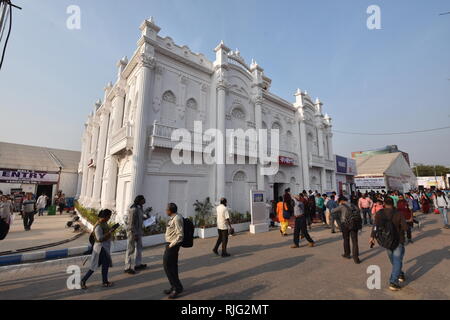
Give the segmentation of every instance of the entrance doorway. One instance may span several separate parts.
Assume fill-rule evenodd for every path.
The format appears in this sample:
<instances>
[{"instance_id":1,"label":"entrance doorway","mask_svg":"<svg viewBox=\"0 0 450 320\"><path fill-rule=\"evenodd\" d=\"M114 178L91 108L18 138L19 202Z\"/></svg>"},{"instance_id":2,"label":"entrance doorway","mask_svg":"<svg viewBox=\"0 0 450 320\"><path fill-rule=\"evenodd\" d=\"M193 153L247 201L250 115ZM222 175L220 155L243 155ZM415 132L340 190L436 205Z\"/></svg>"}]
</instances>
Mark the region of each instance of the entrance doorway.
<instances>
[{"instance_id":1,"label":"entrance doorway","mask_svg":"<svg viewBox=\"0 0 450 320\"><path fill-rule=\"evenodd\" d=\"M38 185L36 193L36 196L37 198L44 193L44 194L48 197L47 206L51 203L52 199L52 195L53 185L49 184L45 184L47 185Z\"/></svg>"},{"instance_id":2,"label":"entrance doorway","mask_svg":"<svg viewBox=\"0 0 450 320\"><path fill-rule=\"evenodd\" d=\"M281 183L274 183L273 186L273 194L275 202L277 202L279 197L279 196L283 196L284 193L283 186L285 184Z\"/></svg>"}]
</instances>

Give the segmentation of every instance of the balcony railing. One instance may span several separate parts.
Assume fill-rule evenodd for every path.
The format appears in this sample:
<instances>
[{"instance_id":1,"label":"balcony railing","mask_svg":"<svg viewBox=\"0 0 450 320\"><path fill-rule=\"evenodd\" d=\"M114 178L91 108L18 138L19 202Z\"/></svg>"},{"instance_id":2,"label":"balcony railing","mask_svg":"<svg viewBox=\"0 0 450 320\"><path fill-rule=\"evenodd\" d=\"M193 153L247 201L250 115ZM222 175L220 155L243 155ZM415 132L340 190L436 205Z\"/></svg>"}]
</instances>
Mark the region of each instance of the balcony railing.
<instances>
[{"instance_id":1,"label":"balcony railing","mask_svg":"<svg viewBox=\"0 0 450 320\"><path fill-rule=\"evenodd\" d=\"M112 134L110 149L110 153L112 154L116 154L124 150L131 150L133 145L133 130L132 126L128 123L117 131Z\"/></svg>"}]
</instances>

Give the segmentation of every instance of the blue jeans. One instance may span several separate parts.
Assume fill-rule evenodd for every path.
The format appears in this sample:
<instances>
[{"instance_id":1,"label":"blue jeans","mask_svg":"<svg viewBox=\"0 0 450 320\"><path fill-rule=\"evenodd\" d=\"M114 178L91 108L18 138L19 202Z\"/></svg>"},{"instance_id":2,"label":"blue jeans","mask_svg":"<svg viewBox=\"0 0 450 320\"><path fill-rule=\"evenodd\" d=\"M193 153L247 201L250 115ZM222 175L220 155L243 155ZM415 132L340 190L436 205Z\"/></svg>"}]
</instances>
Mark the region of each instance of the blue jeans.
<instances>
[{"instance_id":1,"label":"blue jeans","mask_svg":"<svg viewBox=\"0 0 450 320\"><path fill-rule=\"evenodd\" d=\"M403 264L403 258L405 253L405 249L403 244L399 244L397 248L394 250L387 250L388 256L390 261L392 265L392 272L390 278L390 283L399 285L399 281L398 280L400 276L404 274L402 270Z\"/></svg>"},{"instance_id":2,"label":"blue jeans","mask_svg":"<svg viewBox=\"0 0 450 320\"><path fill-rule=\"evenodd\" d=\"M444 225L448 225L448 219L447 212L447 208L441 207L439 207L438 210L439 210L441 215L442 215L444 223Z\"/></svg>"}]
</instances>

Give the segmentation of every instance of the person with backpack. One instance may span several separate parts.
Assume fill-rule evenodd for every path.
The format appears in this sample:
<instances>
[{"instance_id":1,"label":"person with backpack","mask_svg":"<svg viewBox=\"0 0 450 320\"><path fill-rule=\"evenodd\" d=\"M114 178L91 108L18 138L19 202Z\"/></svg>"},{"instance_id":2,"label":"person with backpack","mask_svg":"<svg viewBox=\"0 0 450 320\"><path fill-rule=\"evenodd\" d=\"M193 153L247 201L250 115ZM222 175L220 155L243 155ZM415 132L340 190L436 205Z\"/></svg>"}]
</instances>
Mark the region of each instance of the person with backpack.
<instances>
[{"instance_id":1,"label":"person with backpack","mask_svg":"<svg viewBox=\"0 0 450 320\"><path fill-rule=\"evenodd\" d=\"M340 214L343 218L341 231L343 235L344 247L344 254L341 256L346 259L353 259L356 264L360 264L361 262L359 258L358 231L362 229L362 220L361 215L358 209L355 205L348 203L348 198L341 196L338 200L339 206L332 210L332 214ZM352 242L352 250L350 250L350 238ZM352 256L350 256L350 251L352 251Z\"/></svg>"},{"instance_id":2,"label":"person with backpack","mask_svg":"<svg viewBox=\"0 0 450 320\"><path fill-rule=\"evenodd\" d=\"M293 239L294 244L290 248L300 248L300 238L306 238L309 247L314 247L315 242L313 241L308 232L307 227L306 214L304 201L304 197L301 192L298 197L294 196L293 199L295 204L294 209L295 223Z\"/></svg>"},{"instance_id":3,"label":"person with backpack","mask_svg":"<svg viewBox=\"0 0 450 320\"><path fill-rule=\"evenodd\" d=\"M394 208L394 200L388 197L385 201L385 208L379 211L376 215L374 224L369 242L371 249L375 244L375 239L379 244L380 246L386 249L390 261L392 265L392 270L389 282L389 289L393 291L399 291L401 288L399 283L405 281L405 275L402 270L403 266L403 258L405 253L405 249L404 245L405 241L405 233L408 228L406 221L403 215Z\"/></svg>"},{"instance_id":4,"label":"person with backpack","mask_svg":"<svg viewBox=\"0 0 450 320\"><path fill-rule=\"evenodd\" d=\"M230 255L227 251L228 238L229 234L229 230L233 230L231 225L229 212L227 206L227 200L224 198L220 198L220 205L216 208L217 216L217 220L218 238L215 246L212 251L217 255L219 255L218 249L221 244L222 248L221 257L229 257Z\"/></svg>"},{"instance_id":5,"label":"person with backpack","mask_svg":"<svg viewBox=\"0 0 450 320\"><path fill-rule=\"evenodd\" d=\"M163 258L163 264L165 273L171 286L170 289L164 290L164 293L167 294L169 299L176 299L183 291L183 287L179 279L178 268L178 260L180 247L183 245L184 231L184 221L182 216L177 213L178 209L175 203L169 203L167 207L166 212L169 218L167 224L165 236L166 246Z\"/></svg>"},{"instance_id":6,"label":"person with backpack","mask_svg":"<svg viewBox=\"0 0 450 320\"><path fill-rule=\"evenodd\" d=\"M440 190L438 190L434 199L434 204L435 208L439 211L443 218L444 226L445 229L449 229L448 215L449 201L444 193Z\"/></svg>"},{"instance_id":7,"label":"person with backpack","mask_svg":"<svg viewBox=\"0 0 450 320\"><path fill-rule=\"evenodd\" d=\"M145 269L147 265L142 263L142 255L143 245L142 241L143 233L143 222L145 214L143 207L146 201L143 195L138 195L135 199L133 204L128 211L127 224L126 223L127 229L127 248L125 256L125 268L124 272L133 275L137 271Z\"/></svg>"},{"instance_id":8,"label":"person with backpack","mask_svg":"<svg viewBox=\"0 0 450 320\"><path fill-rule=\"evenodd\" d=\"M86 282L92 275L99 266L102 266L102 277L103 287L109 287L113 286L113 283L108 281L108 272L110 267L112 267L112 261L110 252L111 248L111 237L114 230L109 227L108 222L110 220L112 213L110 209L104 209L99 212L98 216L99 221L95 224L93 233L94 241L91 258L91 264L88 271L81 281L81 289L87 289Z\"/></svg>"}]
</instances>

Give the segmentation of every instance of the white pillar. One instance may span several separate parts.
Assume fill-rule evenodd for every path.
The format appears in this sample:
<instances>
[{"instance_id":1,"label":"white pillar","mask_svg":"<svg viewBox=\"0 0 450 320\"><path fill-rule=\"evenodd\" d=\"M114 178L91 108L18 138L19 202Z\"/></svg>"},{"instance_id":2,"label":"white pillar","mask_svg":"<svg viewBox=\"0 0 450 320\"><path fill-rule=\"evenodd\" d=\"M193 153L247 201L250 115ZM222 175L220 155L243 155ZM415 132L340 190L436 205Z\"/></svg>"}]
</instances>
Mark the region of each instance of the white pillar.
<instances>
[{"instance_id":1,"label":"white pillar","mask_svg":"<svg viewBox=\"0 0 450 320\"><path fill-rule=\"evenodd\" d=\"M155 67L155 59L144 50L140 57L140 62L138 68L140 68L138 80L137 84L139 95L136 108L133 146L132 165L131 192L130 199L134 199L138 195L142 193L144 177L146 174L146 154L148 150L148 141L147 137L148 123L148 113L150 109L152 101L151 98L151 83L152 71Z\"/></svg>"},{"instance_id":2,"label":"white pillar","mask_svg":"<svg viewBox=\"0 0 450 320\"><path fill-rule=\"evenodd\" d=\"M226 71L228 68L228 54L230 51L222 41L215 49L216 55L216 59L214 63L214 66L216 70L217 100L217 123L216 128L222 133L223 139L223 145L225 149L225 124L226 102L226 87L227 89ZM222 163L220 164L216 164L216 200L219 200L220 198L225 196L225 150L220 154L216 153L216 159Z\"/></svg>"},{"instance_id":3,"label":"white pillar","mask_svg":"<svg viewBox=\"0 0 450 320\"><path fill-rule=\"evenodd\" d=\"M327 188L326 169L322 167L321 170L321 193L324 193L326 190Z\"/></svg>"},{"instance_id":4,"label":"white pillar","mask_svg":"<svg viewBox=\"0 0 450 320\"><path fill-rule=\"evenodd\" d=\"M87 176L88 174L86 189L86 195L84 201L85 205L90 206L92 198L93 192L94 169L88 166L87 171ZM88 165L92 159L92 155L95 151L97 146L98 141L99 129L98 123L93 123L93 129L92 127L93 132L91 138L89 152L87 162Z\"/></svg>"},{"instance_id":5,"label":"white pillar","mask_svg":"<svg viewBox=\"0 0 450 320\"><path fill-rule=\"evenodd\" d=\"M256 99L255 104L255 127L258 135L259 135L259 131L262 127L262 98L260 99ZM258 161L257 166L257 171L256 175L257 181L257 189L260 190L265 190L264 179L264 175L261 175L261 169L260 171L261 166L260 161Z\"/></svg>"},{"instance_id":6,"label":"white pillar","mask_svg":"<svg viewBox=\"0 0 450 320\"><path fill-rule=\"evenodd\" d=\"M301 159L303 171L303 183L304 187L302 187L306 190L310 190L310 184L309 163L308 151L307 140L306 129L304 120L300 120L300 139Z\"/></svg>"},{"instance_id":7,"label":"white pillar","mask_svg":"<svg viewBox=\"0 0 450 320\"><path fill-rule=\"evenodd\" d=\"M122 126L124 109L125 105L125 90L119 87L115 87L114 92L115 96L112 100L112 110L113 108L112 115L112 134L116 133Z\"/></svg>"},{"instance_id":8,"label":"white pillar","mask_svg":"<svg viewBox=\"0 0 450 320\"><path fill-rule=\"evenodd\" d=\"M111 210L116 210L115 205L116 207L116 190L117 182L118 166L118 162L115 156L111 155L108 159L106 164L108 167L108 171L107 169L108 174L106 180L107 178L105 199L104 204L102 200L102 206Z\"/></svg>"},{"instance_id":9,"label":"white pillar","mask_svg":"<svg viewBox=\"0 0 450 320\"><path fill-rule=\"evenodd\" d=\"M324 143L323 130L321 125L320 124L317 128L318 136L318 147L319 157L324 157Z\"/></svg>"},{"instance_id":10,"label":"white pillar","mask_svg":"<svg viewBox=\"0 0 450 320\"><path fill-rule=\"evenodd\" d=\"M217 113L218 111L217 118L217 128L225 137L225 117L226 109L225 104L226 106L226 89L224 85L218 85L218 102ZM225 196L225 151L221 154L217 153L216 156L217 161L221 163L216 164L217 170L217 189L216 199L219 200L220 198ZM225 147L225 143L223 140L223 144Z\"/></svg>"},{"instance_id":11,"label":"white pillar","mask_svg":"<svg viewBox=\"0 0 450 320\"><path fill-rule=\"evenodd\" d=\"M100 208L101 202L101 193L103 177L105 158L106 147L108 126L109 124L109 110L106 109L101 111L100 120L100 129L99 133L97 153L95 175L94 180L93 193L91 207L96 208ZM107 109L107 104L102 107Z\"/></svg>"},{"instance_id":12,"label":"white pillar","mask_svg":"<svg viewBox=\"0 0 450 320\"><path fill-rule=\"evenodd\" d=\"M85 196L86 196L87 182L88 176L88 157L90 149L90 143L91 139L90 135L91 129L89 125L86 127L83 139L83 152L80 161L82 163L80 163L82 171L81 180L81 188L79 200L81 204L83 204Z\"/></svg>"}]
</instances>

